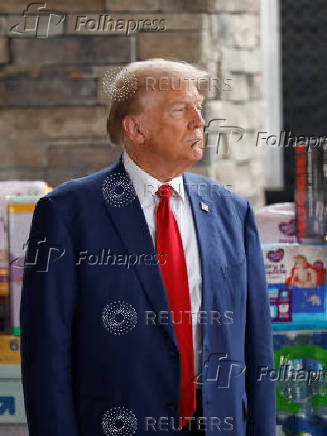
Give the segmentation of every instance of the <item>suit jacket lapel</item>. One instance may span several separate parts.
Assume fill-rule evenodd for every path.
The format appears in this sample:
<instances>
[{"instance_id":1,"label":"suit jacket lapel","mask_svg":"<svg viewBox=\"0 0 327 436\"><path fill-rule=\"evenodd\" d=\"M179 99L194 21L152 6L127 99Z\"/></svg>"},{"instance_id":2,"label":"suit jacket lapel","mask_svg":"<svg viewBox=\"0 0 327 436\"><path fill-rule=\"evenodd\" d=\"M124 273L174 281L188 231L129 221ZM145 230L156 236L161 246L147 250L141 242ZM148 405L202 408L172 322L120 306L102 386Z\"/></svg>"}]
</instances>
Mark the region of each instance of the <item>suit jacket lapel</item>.
<instances>
[{"instance_id":1,"label":"suit jacket lapel","mask_svg":"<svg viewBox=\"0 0 327 436\"><path fill-rule=\"evenodd\" d=\"M223 253L222 244L222 239L220 234L221 222L221 218L217 211L217 207L219 207L219 201L214 201L213 196L217 194L211 189L211 185L203 182L197 175L186 172L183 175L185 189L190 200L199 249L199 253L201 261L202 283L202 306L203 310L211 310L212 306L210 302L210 291L213 279L216 286L219 275L219 256L213 257L218 253ZM220 310L220 306L214 309ZM205 322L202 328L206 328Z\"/></svg>"},{"instance_id":2,"label":"suit jacket lapel","mask_svg":"<svg viewBox=\"0 0 327 436\"><path fill-rule=\"evenodd\" d=\"M123 164L121 155L119 160L111 169L102 186L103 195L102 196L109 218L114 226L119 235L127 254L147 254L156 255L156 251L152 239L141 205L126 171ZM169 312L169 304L159 265L145 265L142 261L134 266L143 288L149 298L156 313L162 311ZM178 348L173 322L162 323L162 325L177 348ZM113 194L115 189L122 194L117 197Z\"/></svg>"}]
</instances>

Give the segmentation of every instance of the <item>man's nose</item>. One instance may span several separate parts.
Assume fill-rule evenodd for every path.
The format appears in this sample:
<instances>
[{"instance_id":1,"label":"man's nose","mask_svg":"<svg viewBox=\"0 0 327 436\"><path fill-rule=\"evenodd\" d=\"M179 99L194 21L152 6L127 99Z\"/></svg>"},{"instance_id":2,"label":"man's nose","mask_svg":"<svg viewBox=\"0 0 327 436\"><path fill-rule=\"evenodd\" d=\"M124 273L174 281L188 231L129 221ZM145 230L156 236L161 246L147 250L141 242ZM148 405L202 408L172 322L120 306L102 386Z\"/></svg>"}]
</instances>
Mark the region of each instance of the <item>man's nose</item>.
<instances>
[{"instance_id":1,"label":"man's nose","mask_svg":"<svg viewBox=\"0 0 327 436\"><path fill-rule=\"evenodd\" d=\"M191 122L192 126L199 127L204 127L205 123L204 119L203 118L200 110L196 108L193 111Z\"/></svg>"}]
</instances>

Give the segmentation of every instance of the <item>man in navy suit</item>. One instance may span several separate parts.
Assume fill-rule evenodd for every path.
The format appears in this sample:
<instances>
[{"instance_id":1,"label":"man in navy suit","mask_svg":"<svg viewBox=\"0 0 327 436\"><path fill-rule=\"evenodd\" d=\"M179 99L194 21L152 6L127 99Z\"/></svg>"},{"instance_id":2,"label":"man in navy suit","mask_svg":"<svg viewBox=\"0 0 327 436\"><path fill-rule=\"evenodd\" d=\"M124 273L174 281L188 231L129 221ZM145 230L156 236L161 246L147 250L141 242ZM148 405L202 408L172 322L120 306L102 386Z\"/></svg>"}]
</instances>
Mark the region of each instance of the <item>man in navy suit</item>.
<instances>
[{"instance_id":1,"label":"man in navy suit","mask_svg":"<svg viewBox=\"0 0 327 436\"><path fill-rule=\"evenodd\" d=\"M34 211L25 260L21 307L22 382L30 436L117 436L188 433L245 436L275 436L275 386L267 375L274 367L271 325L263 259L253 210L249 202L210 179L185 170L202 158L205 146L203 136L202 99L197 85L204 72L188 64L155 59L129 64L107 88L112 97L107 124L111 143L123 146L123 153L115 164L88 176L67 181L39 200Z\"/></svg>"}]
</instances>

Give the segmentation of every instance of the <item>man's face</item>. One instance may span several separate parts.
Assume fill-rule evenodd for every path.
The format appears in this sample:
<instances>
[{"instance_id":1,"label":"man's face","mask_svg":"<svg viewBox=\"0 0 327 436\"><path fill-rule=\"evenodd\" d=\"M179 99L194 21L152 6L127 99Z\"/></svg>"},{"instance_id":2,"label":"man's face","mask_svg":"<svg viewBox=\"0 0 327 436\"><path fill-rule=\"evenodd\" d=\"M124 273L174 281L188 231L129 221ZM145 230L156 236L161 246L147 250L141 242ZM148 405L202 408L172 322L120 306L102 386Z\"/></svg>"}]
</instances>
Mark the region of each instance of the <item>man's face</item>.
<instances>
[{"instance_id":1,"label":"man's face","mask_svg":"<svg viewBox=\"0 0 327 436\"><path fill-rule=\"evenodd\" d=\"M191 81L185 81L180 90L168 89L151 91L145 98L145 108L142 114L142 123L145 128L145 147L149 152L157 155L172 163L188 164L190 165L203 157L203 133L204 121L201 114L203 96L199 94L197 89Z\"/></svg>"}]
</instances>

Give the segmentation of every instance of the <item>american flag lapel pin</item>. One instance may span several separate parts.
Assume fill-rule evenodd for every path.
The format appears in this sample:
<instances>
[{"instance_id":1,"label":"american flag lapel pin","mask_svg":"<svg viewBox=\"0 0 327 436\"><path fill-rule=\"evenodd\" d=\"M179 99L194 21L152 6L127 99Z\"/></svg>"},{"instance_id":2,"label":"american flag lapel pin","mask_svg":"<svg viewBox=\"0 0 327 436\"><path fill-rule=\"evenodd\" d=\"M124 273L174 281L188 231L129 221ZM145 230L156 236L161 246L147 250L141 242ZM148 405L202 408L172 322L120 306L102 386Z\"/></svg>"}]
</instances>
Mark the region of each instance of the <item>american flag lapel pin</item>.
<instances>
[{"instance_id":1,"label":"american flag lapel pin","mask_svg":"<svg viewBox=\"0 0 327 436\"><path fill-rule=\"evenodd\" d=\"M206 203L202 202L200 202L201 209L207 212L209 212L209 207Z\"/></svg>"}]
</instances>

